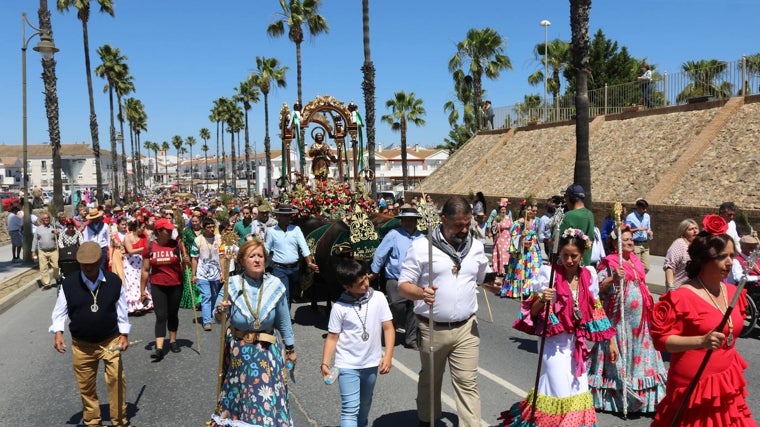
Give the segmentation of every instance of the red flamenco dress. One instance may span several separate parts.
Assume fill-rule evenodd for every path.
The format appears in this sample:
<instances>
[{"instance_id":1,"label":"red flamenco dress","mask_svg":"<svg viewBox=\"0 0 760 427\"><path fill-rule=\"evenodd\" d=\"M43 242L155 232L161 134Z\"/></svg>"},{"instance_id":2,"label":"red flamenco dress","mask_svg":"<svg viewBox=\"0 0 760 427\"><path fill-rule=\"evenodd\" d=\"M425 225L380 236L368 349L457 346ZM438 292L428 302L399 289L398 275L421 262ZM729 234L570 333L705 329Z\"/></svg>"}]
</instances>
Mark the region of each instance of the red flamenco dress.
<instances>
[{"instance_id":1,"label":"red flamenco dress","mask_svg":"<svg viewBox=\"0 0 760 427\"><path fill-rule=\"evenodd\" d=\"M680 420L680 426L699 427L757 427L745 399L747 395L746 382L742 372L749 366L735 348L735 342L741 331L746 308L746 299L742 294L731 315L733 326L733 342L727 346L727 339L721 348L714 350L689 400ZM707 334L719 324L723 315L714 305L703 299L690 288L682 287L662 295L654 308L651 324L651 334L657 350L666 351L666 340L670 335L699 336ZM695 349L672 354L666 385L666 397L659 403L652 427L670 426L684 398L684 394L704 357L707 349ZM736 290L735 286L725 285L727 300L731 300ZM723 333L729 336L729 324L725 325Z\"/></svg>"},{"instance_id":2,"label":"red flamenco dress","mask_svg":"<svg viewBox=\"0 0 760 427\"><path fill-rule=\"evenodd\" d=\"M531 424L531 406L535 390L531 390L526 399L513 405L511 409L502 413L500 419L504 420L504 426L517 427L597 427L597 419L588 383L587 368L589 353L587 341L597 342L610 339L616 334L598 299L598 285L596 272L589 268L580 268L578 291L573 293L564 277L564 266L558 265L555 274L556 293L550 309L545 351L542 357L542 366L538 385L535 414ZM520 316L513 324L513 328L532 335L540 336L544 328L543 311L535 317L530 315L530 308L540 292L547 288L551 271L550 266L542 266L537 277L532 282L533 296L523 301Z\"/></svg>"}]
</instances>

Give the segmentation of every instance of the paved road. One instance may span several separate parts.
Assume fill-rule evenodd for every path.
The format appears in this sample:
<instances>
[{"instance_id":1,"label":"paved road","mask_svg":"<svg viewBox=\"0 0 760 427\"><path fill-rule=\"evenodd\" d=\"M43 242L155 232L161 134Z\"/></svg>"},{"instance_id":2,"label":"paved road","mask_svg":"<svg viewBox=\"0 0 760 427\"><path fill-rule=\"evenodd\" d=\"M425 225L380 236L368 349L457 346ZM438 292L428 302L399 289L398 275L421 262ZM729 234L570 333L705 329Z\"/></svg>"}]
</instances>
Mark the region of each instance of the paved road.
<instances>
[{"instance_id":1,"label":"paved road","mask_svg":"<svg viewBox=\"0 0 760 427\"><path fill-rule=\"evenodd\" d=\"M0 368L4 376L0 386L0 426L23 425L56 426L75 425L81 418L81 407L71 367L71 352L59 356L52 348L52 337L47 331L56 293L36 291L0 315ZM128 386L129 413L137 426L181 426L202 425L213 409L218 357L218 327L212 332L200 331L201 339L199 343L191 326L192 310L181 310L179 337L182 353L168 355L161 363L151 363L149 356L152 343L154 315L130 318L134 328L130 339L143 339L142 343L131 347L124 355ZM478 315L482 340L481 346L479 387L482 399L483 426L496 425L500 412L520 399L533 384L536 359L536 340L509 327L517 314L518 302L489 296L494 318L491 324L483 299ZM297 321L295 329L299 359L291 403L295 426L338 426L340 401L337 387L323 384L318 372L326 323L324 310L316 311L305 305L294 305L293 312ZM395 350L393 371L378 380L371 416L371 425L379 427L416 425L415 400L419 353L398 346ZM754 414L760 414L760 370L750 369L746 371L750 394L749 401ZM760 343L756 337L738 342L738 347L752 367L760 364ZM610 414L599 414L599 426L648 426L649 418L625 420ZM456 420L448 374L444 382L444 411L449 420ZM108 402L101 377L99 387L102 403ZM457 425L449 421L440 425Z\"/></svg>"}]
</instances>

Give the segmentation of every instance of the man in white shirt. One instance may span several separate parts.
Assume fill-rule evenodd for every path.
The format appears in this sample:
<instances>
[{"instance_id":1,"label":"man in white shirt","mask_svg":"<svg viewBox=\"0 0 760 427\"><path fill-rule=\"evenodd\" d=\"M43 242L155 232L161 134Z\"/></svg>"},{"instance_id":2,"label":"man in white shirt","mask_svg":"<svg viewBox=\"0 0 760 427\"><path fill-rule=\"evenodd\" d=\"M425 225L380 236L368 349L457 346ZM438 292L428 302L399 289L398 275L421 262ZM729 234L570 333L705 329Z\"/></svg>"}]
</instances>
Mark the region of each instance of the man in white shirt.
<instances>
[{"instance_id":1,"label":"man in white shirt","mask_svg":"<svg viewBox=\"0 0 760 427\"><path fill-rule=\"evenodd\" d=\"M414 311L419 321L421 367L418 384L417 407L420 425L430 425L431 406L432 402L436 419L441 416L441 381L447 360L450 367L460 425L473 426L480 425L481 404L477 384L479 349L479 336L475 314L478 308L477 297L477 284L483 282L486 274L490 271L483 244L470 236L469 229L472 219L472 210L467 200L455 195L444 204L441 214L441 225L433 230L428 237L415 239L406 254L399 279L399 295L415 302ZM431 309L433 325L434 363L430 366L430 323ZM483 288L497 294L501 290L492 280L483 284ZM432 279L429 273L429 239L432 239L433 250ZM430 381L436 380L434 402L430 401Z\"/></svg>"},{"instance_id":2,"label":"man in white shirt","mask_svg":"<svg viewBox=\"0 0 760 427\"><path fill-rule=\"evenodd\" d=\"M759 243L758 239L752 236L748 235L742 237L740 240L740 250L736 252L731 271L727 279L729 283L738 284L744 275L744 264L754 250L757 249ZM756 285L760 276L760 264L756 262L754 266L747 272L747 283L748 287Z\"/></svg>"},{"instance_id":3,"label":"man in white shirt","mask_svg":"<svg viewBox=\"0 0 760 427\"><path fill-rule=\"evenodd\" d=\"M734 202L723 202L719 207L718 215L725 219L728 225L728 229L726 233L728 235L733 239L735 246L735 250L739 250L737 249L740 248L740 240L737 229L734 219L736 212L737 208Z\"/></svg>"}]
</instances>

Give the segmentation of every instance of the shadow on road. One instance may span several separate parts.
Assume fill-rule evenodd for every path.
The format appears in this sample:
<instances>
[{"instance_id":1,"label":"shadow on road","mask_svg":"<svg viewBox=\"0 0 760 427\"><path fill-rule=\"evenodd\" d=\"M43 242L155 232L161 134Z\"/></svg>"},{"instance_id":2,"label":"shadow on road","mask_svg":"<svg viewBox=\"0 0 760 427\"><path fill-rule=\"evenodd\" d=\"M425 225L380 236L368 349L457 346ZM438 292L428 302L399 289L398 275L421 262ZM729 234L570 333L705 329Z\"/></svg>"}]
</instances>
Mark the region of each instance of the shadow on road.
<instances>
[{"instance_id":1,"label":"shadow on road","mask_svg":"<svg viewBox=\"0 0 760 427\"><path fill-rule=\"evenodd\" d=\"M416 410L406 410L408 411L397 412L383 415L375 419L371 427L386 427L409 426L416 426L419 422ZM435 423L435 427L441 427L458 426L458 418L456 414L449 412L443 412L442 418Z\"/></svg>"},{"instance_id":2,"label":"shadow on road","mask_svg":"<svg viewBox=\"0 0 760 427\"><path fill-rule=\"evenodd\" d=\"M538 337L534 338L527 338L511 337L510 340L518 344L518 350L521 350L536 354L538 353Z\"/></svg>"}]
</instances>

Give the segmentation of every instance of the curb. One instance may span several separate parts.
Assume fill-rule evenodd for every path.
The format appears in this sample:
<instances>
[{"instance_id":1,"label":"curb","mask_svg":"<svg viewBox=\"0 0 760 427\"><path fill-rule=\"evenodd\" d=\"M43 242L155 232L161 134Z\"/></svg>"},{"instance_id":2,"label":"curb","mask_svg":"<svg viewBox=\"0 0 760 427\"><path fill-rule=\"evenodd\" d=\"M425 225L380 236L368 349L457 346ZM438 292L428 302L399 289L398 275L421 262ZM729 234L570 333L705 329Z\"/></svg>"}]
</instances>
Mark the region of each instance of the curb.
<instances>
[{"instance_id":1,"label":"curb","mask_svg":"<svg viewBox=\"0 0 760 427\"><path fill-rule=\"evenodd\" d=\"M32 279L30 282L22 286L14 291L10 294L0 300L0 314L2 314L9 309L29 295L38 289L37 284L37 279Z\"/></svg>"}]
</instances>

